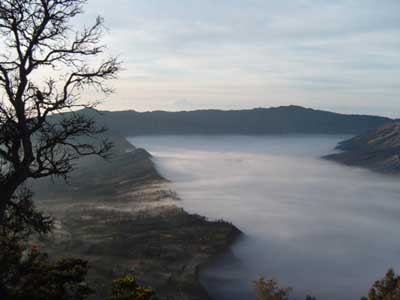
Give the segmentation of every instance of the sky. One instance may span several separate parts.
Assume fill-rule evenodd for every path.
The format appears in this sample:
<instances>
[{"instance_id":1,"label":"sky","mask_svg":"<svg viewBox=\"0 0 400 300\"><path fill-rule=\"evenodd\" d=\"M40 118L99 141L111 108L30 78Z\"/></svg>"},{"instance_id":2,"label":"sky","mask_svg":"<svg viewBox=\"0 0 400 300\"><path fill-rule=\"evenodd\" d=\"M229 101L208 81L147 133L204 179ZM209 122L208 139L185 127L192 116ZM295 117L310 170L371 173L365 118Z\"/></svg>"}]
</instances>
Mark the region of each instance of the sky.
<instances>
[{"instance_id":1,"label":"sky","mask_svg":"<svg viewBox=\"0 0 400 300\"><path fill-rule=\"evenodd\" d=\"M154 110L235 109L276 106L292 104L347 113L364 113L400 117L400 0L339 0L335 1L319 0L89 0L79 21L90 24L97 15L104 16L107 30L104 40L110 53L119 56L123 62L123 69L118 78L113 84L116 92L101 105L100 109L149 111Z\"/></svg>"}]
</instances>

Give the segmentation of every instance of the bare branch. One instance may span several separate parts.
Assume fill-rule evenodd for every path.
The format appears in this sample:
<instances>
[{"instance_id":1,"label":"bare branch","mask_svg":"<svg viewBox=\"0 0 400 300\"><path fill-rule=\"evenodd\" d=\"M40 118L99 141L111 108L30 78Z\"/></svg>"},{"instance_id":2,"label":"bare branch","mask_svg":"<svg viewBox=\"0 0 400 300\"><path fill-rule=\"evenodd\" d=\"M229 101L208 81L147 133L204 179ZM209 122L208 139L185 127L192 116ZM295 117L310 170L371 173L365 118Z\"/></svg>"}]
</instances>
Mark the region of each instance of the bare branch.
<instances>
[{"instance_id":1,"label":"bare branch","mask_svg":"<svg viewBox=\"0 0 400 300\"><path fill-rule=\"evenodd\" d=\"M104 128L97 128L95 120L79 115L74 109L91 105L79 102L81 94L86 88L94 88L97 92L107 95L114 91L105 83L115 77L120 67L118 59L112 57L100 60L105 48L100 44L103 31L103 19L99 17L95 20L94 24L79 31L73 31L70 23L71 19L82 13L82 8L87 0L1 0L0 5L0 37L4 42L5 52L0 54L0 139L0 192L2 196L0 200L0 222L3 214L4 201L8 201L19 185L29 178L38 178L48 176L66 176L74 167L74 162L82 156L89 155L97 155L107 158L111 145L108 141L96 142L96 138L104 132ZM37 75L39 70L49 70L56 70L46 79L38 82ZM90 58L97 58L98 64L89 64Z\"/></svg>"}]
</instances>

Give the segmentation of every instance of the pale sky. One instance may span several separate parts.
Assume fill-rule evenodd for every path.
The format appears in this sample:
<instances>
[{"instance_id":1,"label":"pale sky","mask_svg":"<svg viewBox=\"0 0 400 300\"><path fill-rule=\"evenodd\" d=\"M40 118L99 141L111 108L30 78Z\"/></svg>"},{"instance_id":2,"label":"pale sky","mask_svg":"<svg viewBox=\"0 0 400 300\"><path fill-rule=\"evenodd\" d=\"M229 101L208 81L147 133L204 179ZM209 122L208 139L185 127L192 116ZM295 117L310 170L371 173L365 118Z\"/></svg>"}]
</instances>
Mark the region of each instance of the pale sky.
<instances>
[{"instance_id":1,"label":"pale sky","mask_svg":"<svg viewBox=\"0 0 400 300\"><path fill-rule=\"evenodd\" d=\"M116 110L134 109L139 111L158 110L187 110L208 108L229 109L278 106L291 104L350 113L366 113L400 117L400 0L390 0L206 0L90 0L80 21L88 23L97 15L104 16L108 30L105 40L110 52L121 57L124 69L119 78L114 84L116 91L100 108Z\"/></svg>"}]
</instances>

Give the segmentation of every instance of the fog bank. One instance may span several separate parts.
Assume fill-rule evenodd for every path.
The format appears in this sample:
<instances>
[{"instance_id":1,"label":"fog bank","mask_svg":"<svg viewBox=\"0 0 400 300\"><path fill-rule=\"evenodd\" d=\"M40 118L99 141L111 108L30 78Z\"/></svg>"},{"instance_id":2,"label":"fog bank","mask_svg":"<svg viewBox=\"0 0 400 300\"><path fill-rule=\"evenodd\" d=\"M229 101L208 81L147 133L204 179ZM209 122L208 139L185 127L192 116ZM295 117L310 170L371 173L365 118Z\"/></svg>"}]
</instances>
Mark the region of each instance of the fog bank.
<instances>
[{"instance_id":1,"label":"fog bank","mask_svg":"<svg viewBox=\"0 0 400 300\"><path fill-rule=\"evenodd\" d=\"M182 205L187 211L204 215L212 219L222 219L230 221L240 228L246 235L232 250L237 260L227 257L202 273L202 279L214 299L249 299L253 280L262 275L267 277L274 276L284 285L292 286L298 299L307 294L312 294L323 300L343 299L358 299L365 294L373 281L381 277L390 266L400 270L400 243L398 228L400 217L400 186L397 179L354 168L347 167L319 159L321 155L330 153L338 141L347 137L339 136L154 136L129 139L133 144L145 148L151 152L158 168L165 177L173 181L174 188L183 200Z\"/></svg>"}]
</instances>

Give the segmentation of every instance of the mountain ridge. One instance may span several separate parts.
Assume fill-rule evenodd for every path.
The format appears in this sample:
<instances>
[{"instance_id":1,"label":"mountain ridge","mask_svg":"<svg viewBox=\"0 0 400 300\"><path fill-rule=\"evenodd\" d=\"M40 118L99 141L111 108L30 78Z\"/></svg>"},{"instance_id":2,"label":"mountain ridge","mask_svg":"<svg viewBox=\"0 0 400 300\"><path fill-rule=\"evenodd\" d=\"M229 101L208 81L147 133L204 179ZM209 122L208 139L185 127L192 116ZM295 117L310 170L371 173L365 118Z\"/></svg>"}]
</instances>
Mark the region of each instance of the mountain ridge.
<instances>
[{"instance_id":1,"label":"mountain ridge","mask_svg":"<svg viewBox=\"0 0 400 300\"><path fill-rule=\"evenodd\" d=\"M127 111L99 111L101 117L95 117L103 120L105 126L115 133L124 136L147 135L169 135L192 134L214 135L223 134L249 134L253 135L274 134L358 134L396 121L390 118L370 115L344 114L292 105L268 108L258 108L242 110L215 110L217 109L172 112L166 111L139 112L131 110ZM83 110L87 114L93 114L93 111Z\"/></svg>"}]
</instances>

